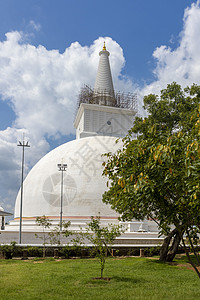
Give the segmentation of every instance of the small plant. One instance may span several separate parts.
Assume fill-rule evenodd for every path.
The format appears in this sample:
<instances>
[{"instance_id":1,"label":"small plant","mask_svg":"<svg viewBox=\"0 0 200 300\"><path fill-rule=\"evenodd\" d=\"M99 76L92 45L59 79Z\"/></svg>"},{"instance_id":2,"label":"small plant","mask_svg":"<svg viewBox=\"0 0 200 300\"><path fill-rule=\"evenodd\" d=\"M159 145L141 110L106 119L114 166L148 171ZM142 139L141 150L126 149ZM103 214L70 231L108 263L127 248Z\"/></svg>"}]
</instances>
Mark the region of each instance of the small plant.
<instances>
[{"instance_id":1,"label":"small plant","mask_svg":"<svg viewBox=\"0 0 200 300\"><path fill-rule=\"evenodd\" d=\"M50 231L50 229L52 225L52 220L49 219L45 216L41 216L43 217L37 217L36 219L36 223L37 225L42 227L43 231L42 237L41 235L35 234L36 238L39 238L43 240L43 258L45 258L46 254L46 245L48 242L52 245L60 245L61 243L60 239L61 235L61 233L67 237L71 234L71 231L68 230L69 225L70 227L71 222L69 221L65 223L64 221L62 225L63 229L62 233L60 230L60 226L55 226L53 230Z\"/></svg>"},{"instance_id":2,"label":"small plant","mask_svg":"<svg viewBox=\"0 0 200 300\"><path fill-rule=\"evenodd\" d=\"M37 217L36 219L36 223L37 225L42 227L43 233L42 237L37 234L35 234L36 238L39 238L43 240L43 258L45 258L46 252L46 246L47 242L49 239L49 233L46 232L46 229L50 229L51 224L52 226L51 220L46 217L47 216L43 216L41 217Z\"/></svg>"},{"instance_id":3,"label":"small plant","mask_svg":"<svg viewBox=\"0 0 200 300\"><path fill-rule=\"evenodd\" d=\"M57 245L57 246L61 244L60 237L60 227L58 226L56 226L53 230L48 233L48 238L51 245Z\"/></svg>"},{"instance_id":4,"label":"small plant","mask_svg":"<svg viewBox=\"0 0 200 300\"><path fill-rule=\"evenodd\" d=\"M62 228L63 228L61 232L60 229L60 224L55 227L54 228L53 230L48 233L49 240L51 245L57 245L57 246L61 245L61 234L66 237L69 237L67 236L71 235L71 231L68 230L68 228L71 224L71 222L69 221L67 222L62 222Z\"/></svg>"},{"instance_id":5,"label":"small plant","mask_svg":"<svg viewBox=\"0 0 200 300\"><path fill-rule=\"evenodd\" d=\"M73 241L76 242L80 244L85 244L89 242L94 246L91 249L91 255L96 257L99 259L100 265L100 275L101 273L100 279L103 279L103 272L105 267L105 263L108 252L112 255L111 248L112 245L116 237L120 236L123 231L123 230L122 226L109 224L108 226L101 226L101 223L100 216L95 217L97 218L91 217L91 221L88 224L84 231L82 230L78 233L77 234L77 239Z\"/></svg>"}]
</instances>

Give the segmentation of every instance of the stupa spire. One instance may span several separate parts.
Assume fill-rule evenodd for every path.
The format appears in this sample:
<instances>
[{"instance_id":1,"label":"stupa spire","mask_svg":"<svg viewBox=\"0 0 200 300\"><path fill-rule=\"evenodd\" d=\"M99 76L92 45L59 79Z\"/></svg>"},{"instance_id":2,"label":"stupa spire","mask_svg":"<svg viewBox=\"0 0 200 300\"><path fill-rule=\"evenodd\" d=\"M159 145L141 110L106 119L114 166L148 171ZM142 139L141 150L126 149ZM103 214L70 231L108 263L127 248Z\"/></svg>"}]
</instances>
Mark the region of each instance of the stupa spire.
<instances>
[{"instance_id":1,"label":"stupa spire","mask_svg":"<svg viewBox=\"0 0 200 300\"><path fill-rule=\"evenodd\" d=\"M99 62L96 79L94 87L94 96L96 99L98 104L105 105L113 106L115 102L115 97L113 84L110 66L109 57L110 53L107 50L104 41L104 45L102 51L98 52L100 57Z\"/></svg>"}]
</instances>

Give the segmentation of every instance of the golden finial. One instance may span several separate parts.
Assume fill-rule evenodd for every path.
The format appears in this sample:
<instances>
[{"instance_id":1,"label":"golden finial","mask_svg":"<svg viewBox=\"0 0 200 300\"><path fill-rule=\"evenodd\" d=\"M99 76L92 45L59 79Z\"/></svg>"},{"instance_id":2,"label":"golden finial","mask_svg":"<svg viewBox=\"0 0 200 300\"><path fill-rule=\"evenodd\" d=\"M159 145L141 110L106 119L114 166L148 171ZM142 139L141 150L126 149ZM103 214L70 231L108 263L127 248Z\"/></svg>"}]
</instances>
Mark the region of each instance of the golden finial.
<instances>
[{"instance_id":1,"label":"golden finial","mask_svg":"<svg viewBox=\"0 0 200 300\"><path fill-rule=\"evenodd\" d=\"M106 51L105 40L104 42L103 51Z\"/></svg>"}]
</instances>

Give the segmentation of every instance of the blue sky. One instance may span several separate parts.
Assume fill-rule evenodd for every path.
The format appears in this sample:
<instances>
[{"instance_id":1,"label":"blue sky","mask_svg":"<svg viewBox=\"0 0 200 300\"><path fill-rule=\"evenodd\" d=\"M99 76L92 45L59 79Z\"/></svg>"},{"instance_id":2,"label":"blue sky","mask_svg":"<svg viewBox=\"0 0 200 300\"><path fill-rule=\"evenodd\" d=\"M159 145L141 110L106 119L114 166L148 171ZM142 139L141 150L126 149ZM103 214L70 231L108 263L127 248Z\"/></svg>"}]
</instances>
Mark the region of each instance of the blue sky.
<instances>
[{"instance_id":1,"label":"blue sky","mask_svg":"<svg viewBox=\"0 0 200 300\"><path fill-rule=\"evenodd\" d=\"M22 31L28 33L33 33L33 29L30 23L31 20L40 26L40 30L32 36L31 43L37 46L41 44L49 50L58 48L61 53L73 42L78 41L82 46L89 45L100 36L108 36L119 43L123 50L127 62L123 72L130 75L139 83L143 80L151 80L152 74L152 54L155 48L161 45L169 45L173 47L177 47L179 40L179 34L182 29L184 9L196 1L170 0L154 0L150 1L146 0L126 0L122 1L118 0L113 1L105 0L100 1L88 0L56 0L31 0L6 0L1 2L0 18L1 22L0 33L1 40L4 40L5 33L13 30Z\"/></svg>"},{"instance_id":2,"label":"blue sky","mask_svg":"<svg viewBox=\"0 0 200 300\"><path fill-rule=\"evenodd\" d=\"M169 83L175 80L184 86L194 82L199 84L200 78L200 56L199 52L200 38L200 10L198 1L168 0L119 0L111 1L73 0L0 0L0 67L1 71L0 86L0 204L7 210L13 210L16 195L20 185L21 157L20 148L16 147L17 139L21 139L23 131L32 146L26 153L26 173L46 153L55 147L74 138L73 121L73 115L76 101L80 87L85 83L93 86L99 58L97 53L102 49L104 39L109 51L114 84L116 90L137 92L141 108L143 96L151 92L157 93Z\"/></svg>"}]
</instances>

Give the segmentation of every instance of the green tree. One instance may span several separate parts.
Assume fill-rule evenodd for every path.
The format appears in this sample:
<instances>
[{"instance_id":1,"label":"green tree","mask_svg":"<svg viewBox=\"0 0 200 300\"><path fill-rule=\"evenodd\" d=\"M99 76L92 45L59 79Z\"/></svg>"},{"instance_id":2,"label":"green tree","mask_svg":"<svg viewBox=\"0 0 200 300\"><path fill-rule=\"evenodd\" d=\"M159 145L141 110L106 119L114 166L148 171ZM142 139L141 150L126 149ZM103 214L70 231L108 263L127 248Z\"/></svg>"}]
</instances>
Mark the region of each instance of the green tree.
<instances>
[{"instance_id":1,"label":"green tree","mask_svg":"<svg viewBox=\"0 0 200 300\"><path fill-rule=\"evenodd\" d=\"M57 245L57 246L61 245L61 235L67 237L71 235L72 234L69 230L68 228L70 227L71 223L70 221L64 222L63 220L62 225L62 232L60 229L60 224L59 224L52 229L48 234L48 235L50 242L51 245Z\"/></svg>"},{"instance_id":2,"label":"green tree","mask_svg":"<svg viewBox=\"0 0 200 300\"><path fill-rule=\"evenodd\" d=\"M160 233L167 235L161 248L160 261L171 261L174 257L181 240L188 256L187 249L185 245L184 235L186 235L193 248L194 240L198 238L200 219L199 213L200 209L200 122L199 114L200 108L200 86L194 85L183 90L180 85L173 83L167 86L167 88L161 91L160 97L152 94L144 97L144 107L148 113L148 117L144 118L136 118L134 125L127 136L123 140L123 149L114 154L107 154L108 159L105 166L103 174L108 177L110 184L109 190L103 195L103 201L110 204L112 208L119 212L123 220L130 220L134 219L141 220L145 218L150 218L156 221L160 229ZM190 261L199 276L197 269L191 260ZM195 252L197 260L199 255ZM136 136L135 140L132 135Z\"/></svg>"},{"instance_id":3,"label":"green tree","mask_svg":"<svg viewBox=\"0 0 200 300\"><path fill-rule=\"evenodd\" d=\"M83 230L82 228L77 234L76 232L76 237L73 241L76 245L85 244L92 244L91 253L91 255L95 255L99 260L100 264L101 276L101 280L103 277L103 272L105 267L105 263L108 251L112 256L111 249L111 248L116 237L120 236L123 231L123 227L120 225L116 225L110 224L107 226L102 226L101 224L101 220L100 216L96 216L98 217L91 217L91 221L87 224L87 227Z\"/></svg>"},{"instance_id":4,"label":"green tree","mask_svg":"<svg viewBox=\"0 0 200 300\"><path fill-rule=\"evenodd\" d=\"M47 243L50 243L51 245L55 245L59 246L61 243L61 234L67 237L72 234L71 231L68 230L68 228L71 224L71 222L70 221L66 222L62 222L63 231L61 233L60 228L60 224L56 226L51 230L50 231L52 224L52 220L48 219L49 218L44 215L41 217L37 217L36 219L36 223L37 225L42 227L42 236L35 234L36 238L42 239L43 243L43 256L45 259L46 251L46 247Z\"/></svg>"},{"instance_id":5,"label":"green tree","mask_svg":"<svg viewBox=\"0 0 200 300\"><path fill-rule=\"evenodd\" d=\"M49 231L50 228L52 224L52 220L48 219L49 218L44 215L40 217L37 217L36 220L37 221L35 221L38 226L42 227L42 236L41 236L37 234L35 234L36 238L38 238L42 239L43 243L43 258L45 258L46 252L46 245L49 240L49 232L48 233L47 230Z\"/></svg>"}]
</instances>

